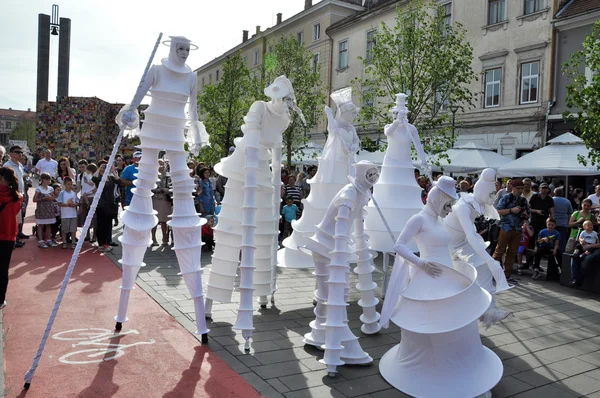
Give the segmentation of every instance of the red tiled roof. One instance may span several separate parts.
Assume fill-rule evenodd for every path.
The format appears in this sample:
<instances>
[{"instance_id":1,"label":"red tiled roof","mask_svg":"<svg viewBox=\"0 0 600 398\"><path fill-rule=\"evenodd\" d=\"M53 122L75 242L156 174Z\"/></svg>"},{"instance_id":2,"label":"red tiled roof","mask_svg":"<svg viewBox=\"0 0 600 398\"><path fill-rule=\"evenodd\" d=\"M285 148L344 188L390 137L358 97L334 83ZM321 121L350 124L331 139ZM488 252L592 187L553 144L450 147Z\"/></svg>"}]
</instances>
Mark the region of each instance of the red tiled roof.
<instances>
[{"instance_id":1,"label":"red tiled roof","mask_svg":"<svg viewBox=\"0 0 600 398\"><path fill-rule=\"evenodd\" d=\"M36 112L29 111L25 111L10 109L0 109L0 117L10 117L20 119L24 119L28 120L35 121L37 120L37 116Z\"/></svg>"},{"instance_id":2,"label":"red tiled roof","mask_svg":"<svg viewBox=\"0 0 600 398\"><path fill-rule=\"evenodd\" d=\"M574 0L572 1L567 1L563 7L559 9L557 19L564 19L576 16L582 14L600 10L600 0Z\"/></svg>"}]
</instances>

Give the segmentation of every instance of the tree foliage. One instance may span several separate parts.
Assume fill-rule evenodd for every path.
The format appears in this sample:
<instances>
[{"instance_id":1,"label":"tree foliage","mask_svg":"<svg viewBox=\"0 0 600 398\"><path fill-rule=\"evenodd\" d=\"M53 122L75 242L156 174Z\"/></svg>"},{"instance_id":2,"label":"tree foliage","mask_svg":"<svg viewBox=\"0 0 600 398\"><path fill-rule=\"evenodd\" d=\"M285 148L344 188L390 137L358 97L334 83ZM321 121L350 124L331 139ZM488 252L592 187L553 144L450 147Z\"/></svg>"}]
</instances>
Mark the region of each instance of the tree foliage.
<instances>
[{"instance_id":1,"label":"tree foliage","mask_svg":"<svg viewBox=\"0 0 600 398\"><path fill-rule=\"evenodd\" d=\"M472 107L475 100L475 94L469 90L469 84L477 79L477 75L472 71L473 48L465 39L466 30L457 21L451 26L446 23L441 7L434 5L424 5L421 0L412 2L409 6L398 7L395 26L391 27L382 23L381 28L374 35L375 45L366 57L360 57L365 67L365 77L353 79L353 83L361 94L364 102L360 115L360 122L366 130L382 130L384 125L391 122L392 115L389 110L395 102L395 93L408 93L407 106L410 111L408 116L409 122L415 125L421 133L431 138L423 141L426 152L435 153L444 151L451 146L450 123L452 116L448 109L450 104L466 109Z\"/></svg>"},{"instance_id":2,"label":"tree foliage","mask_svg":"<svg viewBox=\"0 0 600 398\"><path fill-rule=\"evenodd\" d=\"M583 48L579 51L575 52L563 66L562 70L567 76L571 83L567 85L567 106L571 109L564 114L565 120L574 120L575 130L580 133L582 139L590 151L589 160L579 154L579 160L582 164L587 165L587 161L600 168L600 38L600 21L596 21L590 33L583 42Z\"/></svg>"},{"instance_id":3,"label":"tree foliage","mask_svg":"<svg viewBox=\"0 0 600 398\"><path fill-rule=\"evenodd\" d=\"M200 152L199 159L208 164L215 164L223 157L227 156L229 148L233 145L233 140L237 137L242 135L241 128L243 118L252 104L258 96L259 83L250 73L240 53L238 52L228 58L223 64L222 79L215 84L205 86L198 94L198 100L199 110L210 137L211 146L203 148Z\"/></svg>"},{"instance_id":4,"label":"tree foliage","mask_svg":"<svg viewBox=\"0 0 600 398\"><path fill-rule=\"evenodd\" d=\"M36 126L34 122L28 121L22 121L17 124L13 130L10 135L10 140L18 140L27 141L28 147L33 150L35 148L36 134Z\"/></svg>"},{"instance_id":5,"label":"tree foliage","mask_svg":"<svg viewBox=\"0 0 600 398\"><path fill-rule=\"evenodd\" d=\"M324 105L325 92L318 69L314 71L312 65L314 54L301 45L294 36L281 36L278 40L270 44L272 50L265 56L264 65L264 86L268 85L280 75L284 75L292 82L299 109L303 111L306 121L306 127L297 115L292 112L292 119L290 124L283 134L283 147L287 166L291 165L293 154L301 154L307 140L304 133L317 125Z\"/></svg>"}]
</instances>

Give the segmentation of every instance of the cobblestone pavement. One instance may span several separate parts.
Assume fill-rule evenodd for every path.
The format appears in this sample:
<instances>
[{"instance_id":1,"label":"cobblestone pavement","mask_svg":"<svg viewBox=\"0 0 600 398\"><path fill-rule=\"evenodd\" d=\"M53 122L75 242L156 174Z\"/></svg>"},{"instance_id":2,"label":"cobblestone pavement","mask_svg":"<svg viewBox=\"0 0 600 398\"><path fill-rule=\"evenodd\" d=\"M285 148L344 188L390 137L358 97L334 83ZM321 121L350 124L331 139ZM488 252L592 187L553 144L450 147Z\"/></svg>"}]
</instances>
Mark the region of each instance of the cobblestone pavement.
<instances>
[{"instance_id":1,"label":"cobblestone pavement","mask_svg":"<svg viewBox=\"0 0 600 398\"><path fill-rule=\"evenodd\" d=\"M239 295L234 293L234 303L215 303L213 307L213 320L210 324L210 348L266 397L359 397L386 398L407 396L392 388L379 374L378 365L381 356L400 341L400 329L393 325L374 336L362 335L357 290L351 293L349 309L350 326L355 334L361 337L361 345L374 359L374 364L364 367L341 367L336 378L328 378L324 365L318 362L323 352L302 343L303 335L309 331L308 323L314 318L312 302L314 287L314 279L308 270L280 270L275 304L263 310L257 310L254 320L255 330L250 354L244 354L242 334L231 329L236 317ZM493 397L541 397L545 398L600 397L600 297L560 286L554 283L533 281L524 275L519 286L498 296L498 305L514 313L502 323L487 330L481 329L483 344L497 353L504 363L504 375L501 381L493 390ZM195 329L193 304L182 277L177 275L178 270L175 253L170 247L153 247L145 256L146 267L140 271L137 284L192 333ZM121 251L118 246L109 256L118 267ZM201 261L205 269L210 269L210 254L205 253ZM376 272L373 279L380 285L384 274ZM381 256L375 261L380 270ZM203 277L206 284L208 272ZM114 230L120 235L120 227Z\"/></svg>"}]
</instances>

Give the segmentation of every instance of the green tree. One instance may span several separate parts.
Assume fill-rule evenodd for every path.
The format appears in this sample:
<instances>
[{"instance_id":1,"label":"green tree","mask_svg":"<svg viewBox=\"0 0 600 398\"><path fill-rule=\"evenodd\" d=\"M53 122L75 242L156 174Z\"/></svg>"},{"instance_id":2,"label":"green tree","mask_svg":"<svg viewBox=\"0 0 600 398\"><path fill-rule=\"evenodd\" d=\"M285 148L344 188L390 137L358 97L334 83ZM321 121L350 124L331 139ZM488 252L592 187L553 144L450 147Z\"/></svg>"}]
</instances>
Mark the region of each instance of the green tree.
<instances>
[{"instance_id":1,"label":"green tree","mask_svg":"<svg viewBox=\"0 0 600 398\"><path fill-rule=\"evenodd\" d=\"M353 83L362 96L364 103L359 116L359 121L366 130L381 130L385 124L390 123L392 116L389 110L395 102L395 93L408 93L407 106L410 111L408 118L410 123L415 125L423 135L428 136L423 142L426 152L431 153L443 152L451 146L450 125L451 115L447 108L450 104L458 106L463 110L473 106L475 94L469 90L469 84L477 80L477 75L472 71L473 48L465 39L466 31L460 23L455 22L450 26L444 16L443 8L435 5L425 5L421 0L412 2L409 6L398 6L395 26L391 27L382 23L381 29L373 34L374 45L369 51L366 57L359 57L365 66L365 77L353 79Z\"/></svg>"},{"instance_id":2,"label":"green tree","mask_svg":"<svg viewBox=\"0 0 600 398\"><path fill-rule=\"evenodd\" d=\"M203 148L199 154L199 159L209 164L215 164L223 157L228 156L228 150L233 144L235 138L242 135L240 127L243 123L243 117L257 97L258 85L257 79L251 76L249 71L239 52L230 57L223 63L222 78L217 84L205 86L198 94L198 103L200 112L210 137L211 146Z\"/></svg>"},{"instance_id":3,"label":"green tree","mask_svg":"<svg viewBox=\"0 0 600 398\"><path fill-rule=\"evenodd\" d=\"M11 133L9 138L12 140L18 140L27 141L29 147L32 151L35 147L36 133L36 126L34 122L28 121L23 121L18 123Z\"/></svg>"},{"instance_id":4,"label":"green tree","mask_svg":"<svg viewBox=\"0 0 600 398\"><path fill-rule=\"evenodd\" d=\"M574 120L575 130L580 133L582 138L590 152L590 156L588 160L581 155L577 156L582 164L587 165L587 161L600 168L600 149L598 148L600 140L600 21L596 21L591 31L585 39L581 50L573 53L569 60L564 64L562 69L571 82L567 87L567 95L566 102L570 110L564 113L565 120Z\"/></svg>"},{"instance_id":5,"label":"green tree","mask_svg":"<svg viewBox=\"0 0 600 398\"><path fill-rule=\"evenodd\" d=\"M322 114L322 107L324 106L325 92L318 69L313 70L313 62L314 54L301 45L294 36L282 36L272 44L272 51L265 56L264 65L264 84L267 85L280 75L284 75L292 82L298 106L305 113L306 125L304 125L298 116L292 112L292 119L290 124L283 134L283 147L287 166L291 165L294 154L303 154L302 150L307 142L306 132L317 125Z\"/></svg>"}]
</instances>

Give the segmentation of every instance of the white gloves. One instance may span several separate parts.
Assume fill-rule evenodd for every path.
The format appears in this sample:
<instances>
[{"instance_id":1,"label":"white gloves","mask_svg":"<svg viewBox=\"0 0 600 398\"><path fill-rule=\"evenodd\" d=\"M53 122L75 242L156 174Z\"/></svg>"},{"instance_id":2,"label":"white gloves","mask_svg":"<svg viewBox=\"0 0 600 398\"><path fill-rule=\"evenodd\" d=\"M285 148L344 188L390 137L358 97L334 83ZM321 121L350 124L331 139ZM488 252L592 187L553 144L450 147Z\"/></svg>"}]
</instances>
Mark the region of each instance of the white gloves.
<instances>
[{"instance_id":1,"label":"white gloves","mask_svg":"<svg viewBox=\"0 0 600 398\"><path fill-rule=\"evenodd\" d=\"M139 135L139 114L136 108L131 109L131 104L126 104L119 112L115 120L119 127L126 130L125 136L131 138Z\"/></svg>"},{"instance_id":2,"label":"white gloves","mask_svg":"<svg viewBox=\"0 0 600 398\"><path fill-rule=\"evenodd\" d=\"M187 137L188 149L194 156L198 155L199 151L202 147L210 145L209 136L203 123L198 121L193 121L190 126L188 132Z\"/></svg>"},{"instance_id":3,"label":"white gloves","mask_svg":"<svg viewBox=\"0 0 600 398\"><path fill-rule=\"evenodd\" d=\"M438 277L443 273L442 269L443 265L440 264L435 262L429 261L419 261L419 263L415 265L430 276L436 278L434 277Z\"/></svg>"}]
</instances>

